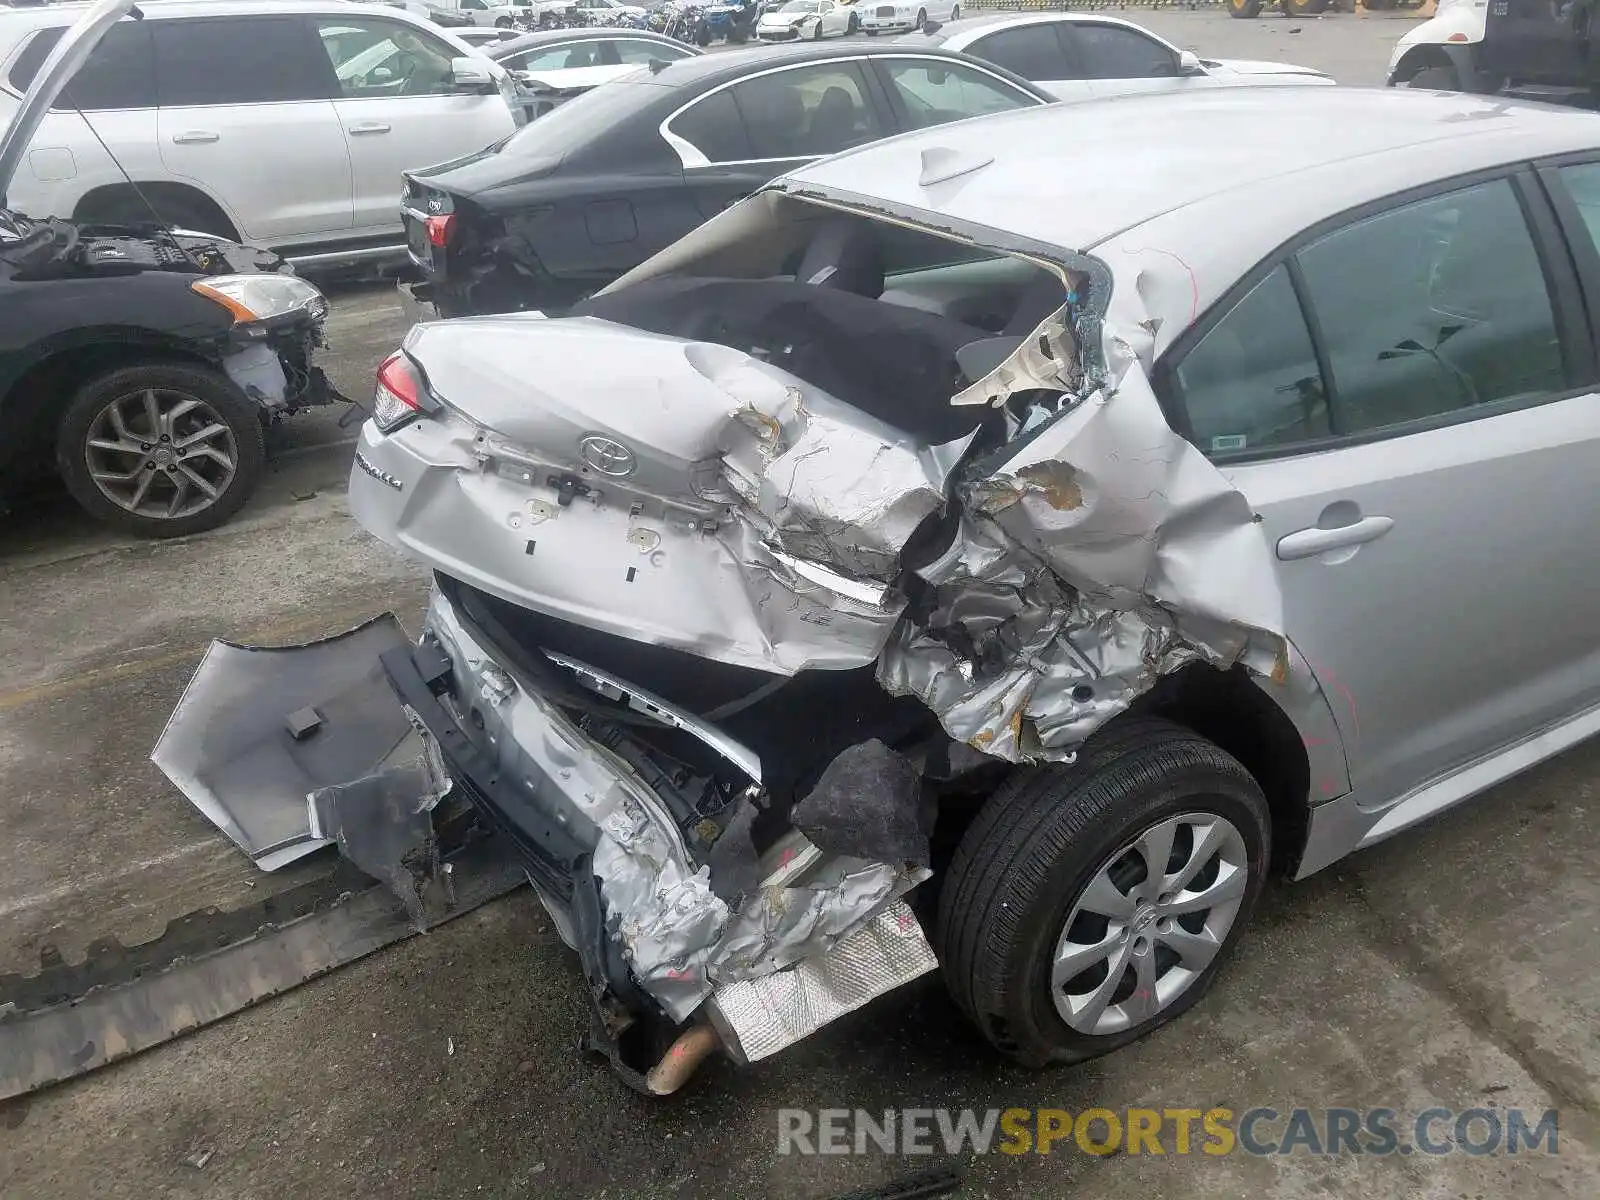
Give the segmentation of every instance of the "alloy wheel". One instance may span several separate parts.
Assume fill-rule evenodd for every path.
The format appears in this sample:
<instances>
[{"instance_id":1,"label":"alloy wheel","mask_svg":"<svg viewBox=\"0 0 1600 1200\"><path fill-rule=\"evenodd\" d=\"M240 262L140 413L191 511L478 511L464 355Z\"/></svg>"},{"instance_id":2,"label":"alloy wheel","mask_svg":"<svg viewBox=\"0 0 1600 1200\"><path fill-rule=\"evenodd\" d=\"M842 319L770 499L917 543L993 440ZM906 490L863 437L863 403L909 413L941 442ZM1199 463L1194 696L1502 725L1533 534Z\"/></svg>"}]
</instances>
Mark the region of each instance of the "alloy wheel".
<instances>
[{"instance_id":1,"label":"alloy wheel","mask_svg":"<svg viewBox=\"0 0 1600 1200\"><path fill-rule=\"evenodd\" d=\"M1231 822L1213 812L1190 812L1161 820L1099 864L1074 902L1055 947L1050 976L1051 998L1064 1023L1081 1034L1101 1036L1119 1033L1152 1020L1171 1005L1201 976L1224 945L1248 890L1250 866L1244 837Z\"/></svg>"},{"instance_id":2,"label":"alloy wheel","mask_svg":"<svg viewBox=\"0 0 1600 1200\"><path fill-rule=\"evenodd\" d=\"M91 422L83 448L89 476L106 499L134 515L171 520L193 515L213 505L227 490L238 470L238 449L232 429L209 403L182 392L148 387L113 399Z\"/></svg>"}]
</instances>

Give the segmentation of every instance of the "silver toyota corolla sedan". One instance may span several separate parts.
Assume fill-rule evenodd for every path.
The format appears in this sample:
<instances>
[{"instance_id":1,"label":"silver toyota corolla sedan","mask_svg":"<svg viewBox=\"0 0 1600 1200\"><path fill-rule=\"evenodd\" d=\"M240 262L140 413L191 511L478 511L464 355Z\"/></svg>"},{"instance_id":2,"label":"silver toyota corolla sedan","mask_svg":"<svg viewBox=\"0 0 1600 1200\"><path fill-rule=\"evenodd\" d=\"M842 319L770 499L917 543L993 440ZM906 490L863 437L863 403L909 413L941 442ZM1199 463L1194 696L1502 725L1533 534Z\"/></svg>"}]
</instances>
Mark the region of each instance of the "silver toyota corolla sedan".
<instances>
[{"instance_id":1,"label":"silver toyota corolla sedan","mask_svg":"<svg viewBox=\"0 0 1600 1200\"><path fill-rule=\"evenodd\" d=\"M424 737L428 786L408 813L455 800L516 846L530 878L583 963L601 1049L641 1088L670 1092L707 1052L756 1060L937 964L961 1006L999 1050L1029 1064L1083 1060L1136 1039L1195 1004L1243 933L1269 870L1301 878L1559 752L1600 729L1600 371L1591 303L1600 295L1600 126L1592 115L1455 95L1257 87L1029 110L921 131L810 165L731 208L572 312L422 324L385 365L351 476L350 505L364 527L434 570L438 583L420 643L383 653L388 686ZM353 641L295 651L325 661L373 654ZM319 777L325 830L339 780Z\"/></svg>"}]
</instances>

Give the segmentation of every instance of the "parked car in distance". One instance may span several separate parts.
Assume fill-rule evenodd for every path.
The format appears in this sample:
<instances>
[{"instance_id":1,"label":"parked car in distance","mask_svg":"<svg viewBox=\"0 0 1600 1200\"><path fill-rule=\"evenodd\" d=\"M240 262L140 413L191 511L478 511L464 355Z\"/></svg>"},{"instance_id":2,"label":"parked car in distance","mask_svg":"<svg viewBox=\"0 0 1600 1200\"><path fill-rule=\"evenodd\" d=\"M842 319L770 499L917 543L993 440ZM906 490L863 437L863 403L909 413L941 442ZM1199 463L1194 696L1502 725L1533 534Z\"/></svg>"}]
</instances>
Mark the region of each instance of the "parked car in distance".
<instances>
[{"instance_id":1,"label":"parked car in distance","mask_svg":"<svg viewBox=\"0 0 1600 1200\"><path fill-rule=\"evenodd\" d=\"M869 0L857 0L853 10L859 14L859 27L871 37L886 33L920 29L930 21L948 23L961 19L961 6L958 0L892 0L874 3Z\"/></svg>"},{"instance_id":2,"label":"parked car in distance","mask_svg":"<svg viewBox=\"0 0 1600 1200\"><path fill-rule=\"evenodd\" d=\"M510 0L428 0L428 6L455 14L464 19L465 24L479 28L496 28L509 30L513 28L516 10Z\"/></svg>"},{"instance_id":3,"label":"parked car in distance","mask_svg":"<svg viewBox=\"0 0 1600 1200\"><path fill-rule=\"evenodd\" d=\"M424 277L408 294L444 315L564 308L595 291L787 168L895 133L994 112L1049 103L1049 94L1003 69L934 47L912 48L836 44L741 49L680 59L659 70L641 71L570 100L489 151L431 169L407 172L403 205L411 256Z\"/></svg>"},{"instance_id":4,"label":"parked car in distance","mask_svg":"<svg viewBox=\"0 0 1600 1200\"><path fill-rule=\"evenodd\" d=\"M510 74L449 34L406 11L330 0L172 0L146 7L144 19L113 24L38 129L8 198L13 210L98 222L142 222L149 217L140 193L173 225L269 246L303 265L328 265L404 256L403 230L393 206L403 170L449 160L503 139L517 128L521 108ZM9 114L61 35L86 9L66 4L0 12L0 117Z\"/></svg>"},{"instance_id":5,"label":"parked car in distance","mask_svg":"<svg viewBox=\"0 0 1600 1200\"><path fill-rule=\"evenodd\" d=\"M324 296L269 251L210 235L168 229L146 212L121 224L67 219L0 208L0 497L19 494L53 472L83 508L106 525L144 537L191 534L223 523L242 506L264 474L264 428L275 418L340 399L314 361L328 309ZM78 7L78 22L61 37L64 70L35 78L11 115L0 149L0 193L4 195L32 137L76 65L133 5L131 0L103 0L92 8Z\"/></svg>"},{"instance_id":6,"label":"parked car in distance","mask_svg":"<svg viewBox=\"0 0 1600 1200\"><path fill-rule=\"evenodd\" d=\"M1298 879L1414 826L1600 732L1600 591L1596 585L1600 442L1600 126L1592 114L1494 97L1323 87L1211 89L1044 106L907 134L795 169L562 318L507 316L419 325L386 366L350 479L350 509L362 526L434 570L439 581L412 664L387 675L431 731L464 795L512 838L593 987L670 1040L704 1003L726 1043L763 979L716 977L716 963L754 958L719 939L733 886L693 824L729 796L758 795L761 854L793 832L850 856L886 827L923 831L864 856L883 867L932 861L933 878L912 891L954 1000L998 1051L1031 1066L1082 1061L1137 1040L1196 1005L1240 941L1273 870ZM864 759L902 764L904 825L879 820L886 795L833 772ZM596 796L646 795L664 858L639 851L645 820L608 822ZM605 860L600 915L568 915ZM713 966L685 998L683 962ZM1489 866L1418 861L1418 874ZM709 871L697 903L678 882ZM620 927L626 967L606 973ZM956 843L924 857L931 829Z\"/></svg>"},{"instance_id":7,"label":"parked car in distance","mask_svg":"<svg viewBox=\"0 0 1600 1200\"><path fill-rule=\"evenodd\" d=\"M642 5L627 4L620 0L575 0L573 7L584 15L590 24L597 26L613 25L622 20L643 20L647 14L647 8Z\"/></svg>"},{"instance_id":8,"label":"parked car in distance","mask_svg":"<svg viewBox=\"0 0 1600 1200\"><path fill-rule=\"evenodd\" d=\"M675 39L642 30L599 27L536 31L483 49L486 54L512 74L522 92L523 105L530 119L584 92L657 63L667 63L699 54L698 50Z\"/></svg>"},{"instance_id":9,"label":"parked car in distance","mask_svg":"<svg viewBox=\"0 0 1600 1200\"><path fill-rule=\"evenodd\" d=\"M1171 44L1135 24L1109 16L1063 12L993 14L966 18L906 37L906 45L929 43L991 61L1038 84L1060 100L1080 100L1098 96L1147 91L1189 91L1216 86L1304 84L1334 85L1332 77L1315 69L1270 61L1202 59Z\"/></svg>"},{"instance_id":10,"label":"parked car in distance","mask_svg":"<svg viewBox=\"0 0 1600 1200\"><path fill-rule=\"evenodd\" d=\"M841 36L855 31L859 24L855 9L833 0L787 0L783 4L760 14L755 25L756 38L763 41L790 41L802 39L818 40L832 36Z\"/></svg>"}]
</instances>

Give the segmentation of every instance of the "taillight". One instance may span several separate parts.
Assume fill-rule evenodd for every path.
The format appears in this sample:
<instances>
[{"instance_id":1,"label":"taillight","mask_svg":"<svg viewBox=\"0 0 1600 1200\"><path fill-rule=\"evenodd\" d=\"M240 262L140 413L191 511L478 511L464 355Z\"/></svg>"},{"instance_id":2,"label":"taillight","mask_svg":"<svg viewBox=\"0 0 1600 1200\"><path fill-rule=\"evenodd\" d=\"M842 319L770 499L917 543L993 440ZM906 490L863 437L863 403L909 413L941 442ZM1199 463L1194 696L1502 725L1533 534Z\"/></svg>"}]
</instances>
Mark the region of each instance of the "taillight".
<instances>
[{"instance_id":1,"label":"taillight","mask_svg":"<svg viewBox=\"0 0 1600 1200\"><path fill-rule=\"evenodd\" d=\"M401 350L384 359L377 372L372 417L379 430L387 434L423 413L421 381L417 370Z\"/></svg>"},{"instance_id":2,"label":"taillight","mask_svg":"<svg viewBox=\"0 0 1600 1200\"><path fill-rule=\"evenodd\" d=\"M447 248L452 237L456 220L455 213L430 215L425 218L425 225L430 246L437 248Z\"/></svg>"}]
</instances>

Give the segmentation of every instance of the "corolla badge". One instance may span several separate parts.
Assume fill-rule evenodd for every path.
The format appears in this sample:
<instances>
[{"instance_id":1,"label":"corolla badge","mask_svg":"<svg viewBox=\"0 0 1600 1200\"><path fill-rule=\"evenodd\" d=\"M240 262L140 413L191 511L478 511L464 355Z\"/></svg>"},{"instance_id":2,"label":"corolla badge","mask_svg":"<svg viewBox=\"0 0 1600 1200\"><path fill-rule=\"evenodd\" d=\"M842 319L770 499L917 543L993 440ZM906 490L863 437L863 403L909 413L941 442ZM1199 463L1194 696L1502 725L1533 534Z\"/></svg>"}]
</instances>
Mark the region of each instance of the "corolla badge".
<instances>
[{"instance_id":1,"label":"corolla badge","mask_svg":"<svg viewBox=\"0 0 1600 1200\"><path fill-rule=\"evenodd\" d=\"M579 451L585 463L596 472L610 477L621 478L630 475L636 467L636 455L628 448L614 439L601 434L588 434L579 441Z\"/></svg>"}]
</instances>

